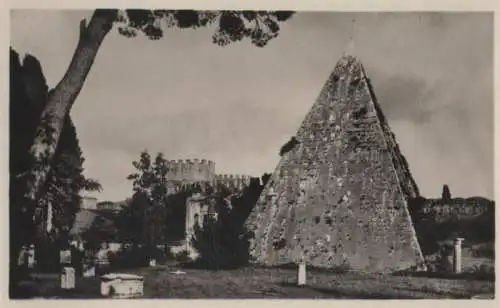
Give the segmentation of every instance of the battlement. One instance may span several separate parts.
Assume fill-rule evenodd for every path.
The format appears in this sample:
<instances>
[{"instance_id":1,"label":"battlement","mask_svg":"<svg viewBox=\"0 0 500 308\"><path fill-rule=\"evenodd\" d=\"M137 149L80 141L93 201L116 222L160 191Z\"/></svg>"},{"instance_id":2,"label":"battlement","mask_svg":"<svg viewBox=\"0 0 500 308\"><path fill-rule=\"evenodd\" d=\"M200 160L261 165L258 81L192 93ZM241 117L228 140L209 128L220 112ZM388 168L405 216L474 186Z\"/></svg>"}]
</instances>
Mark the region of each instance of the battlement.
<instances>
[{"instance_id":1,"label":"battlement","mask_svg":"<svg viewBox=\"0 0 500 308\"><path fill-rule=\"evenodd\" d=\"M248 175L232 174L218 174L214 177L218 181L223 181L240 180L248 180L252 177Z\"/></svg>"},{"instance_id":2,"label":"battlement","mask_svg":"<svg viewBox=\"0 0 500 308\"><path fill-rule=\"evenodd\" d=\"M210 160L202 159L188 159L184 160L181 159L177 160L171 160L167 162L167 166L169 170L167 174L167 178L172 181L193 182L212 181L215 176L215 162Z\"/></svg>"},{"instance_id":3,"label":"battlement","mask_svg":"<svg viewBox=\"0 0 500 308\"><path fill-rule=\"evenodd\" d=\"M248 175L232 174L220 174L215 176L214 182L219 185L221 184L226 186L233 187L237 187L242 188L250 185L250 184L252 177Z\"/></svg>"},{"instance_id":4,"label":"battlement","mask_svg":"<svg viewBox=\"0 0 500 308\"><path fill-rule=\"evenodd\" d=\"M232 189L236 189L241 190L251 185L255 180L260 185L260 179L246 175L222 174L224 175L215 175L211 181L194 181L170 180L168 186L169 194L173 194L181 192L191 191L196 190L203 192L209 187L217 189L218 187L223 186Z\"/></svg>"},{"instance_id":5,"label":"battlement","mask_svg":"<svg viewBox=\"0 0 500 308\"><path fill-rule=\"evenodd\" d=\"M214 187L221 185L227 186L228 187L242 189L250 185L252 181L252 177L248 175L236 174L215 174L215 162L204 159L180 159L167 161L167 166L169 170L167 174L167 178L169 182L169 191L174 193L193 188L192 184L196 185L197 184L204 187L208 184Z\"/></svg>"}]
</instances>

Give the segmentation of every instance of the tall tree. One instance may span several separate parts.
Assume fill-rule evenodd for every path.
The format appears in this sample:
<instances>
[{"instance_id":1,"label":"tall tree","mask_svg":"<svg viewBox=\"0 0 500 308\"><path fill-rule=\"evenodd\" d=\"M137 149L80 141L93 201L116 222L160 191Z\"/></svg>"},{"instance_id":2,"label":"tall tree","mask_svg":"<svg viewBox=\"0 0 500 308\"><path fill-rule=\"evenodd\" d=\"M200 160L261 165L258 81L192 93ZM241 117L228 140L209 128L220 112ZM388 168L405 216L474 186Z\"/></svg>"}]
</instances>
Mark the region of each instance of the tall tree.
<instances>
[{"instance_id":1,"label":"tall tree","mask_svg":"<svg viewBox=\"0 0 500 308\"><path fill-rule=\"evenodd\" d=\"M33 242L36 234L40 236L46 234L45 224L48 204L52 205L53 213L52 226L57 233L67 233L72 225L81 200L80 194L84 191L93 191L101 188L97 181L86 178L83 174L83 167L84 159L73 123L69 115L66 116L60 142L54 157L51 170L48 176L46 185L36 205L35 219L21 211L18 205L22 200L25 187L23 179L29 170L31 157L29 151L37 126L37 122L50 94L39 61L30 54L25 57L22 64L16 51L10 48L10 64L11 68L10 91L10 210L11 258L15 259L17 252L13 247Z\"/></svg>"},{"instance_id":2,"label":"tall tree","mask_svg":"<svg viewBox=\"0 0 500 308\"><path fill-rule=\"evenodd\" d=\"M151 206L147 197L144 193L136 192L131 199L131 201L119 214L116 220L115 220L119 235L120 240L133 243L133 244L137 245L146 241L146 230L147 224L145 224L146 218L145 214L148 208Z\"/></svg>"},{"instance_id":3,"label":"tall tree","mask_svg":"<svg viewBox=\"0 0 500 308\"><path fill-rule=\"evenodd\" d=\"M265 46L269 41L277 36L280 29L279 24L292 16L292 12L276 11L193 11L165 10L134 10L96 9L89 22L84 19L80 22L80 34L76 48L66 73L54 89L41 115L36 134L30 150L32 161L25 184L24 200L19 204L22 213L28 216L32 216L37 202L41 194L48 176L64 123L65 119L82 88L99 49L106 36L115 24L119 33L127 37L132 37L141 33L154 40L163 37L163 28L196 28L210 26L215 26L216 30L213 36L213 42L221 46L247 38L255 45L261 47Z\"/></svg>"},{"instance_id":4,"label":"tall tree","mask_svg":"<svg viewBox=\"0 0 500 308\"><path fill-rule=\"evenodd\" d=\"M144 230L145 234L143 240L147 245L153 247L159 241L163 240L165 224L167 197L167 174L168 170L167 163L162 153L158 153L153 161L147 150L144 150L140 155L139 160L132 163L137 172L128 175L127 179L133 181L133 188L134 194L131 206L130 219L134 219L138 217L143 219Z\"/></svg>"},{"instance_id":5,"label":"tall tree","mask_svg":"<svg viewBox=\"0 0 500 308\"><path fill-rule=\"evenodd\" d=\"M247 187L241 191L236 188L231 188L221 184L213 189L206 190L208 203L204 206L209 206L208 215L202 219L202 225L195 224L193 238L189 239L199 254L199 258L196 262L198 266L211 269L234 268L246 265L249 260L249 240L251 236L244 223L250 213L255 205L260 194L263 188L260 183L258 178L254 178Z\"/></svg>"},{"instance_id":6,"label":"tall tree","mask_svg":"<svg viewBox=\"0 0 500 308\"><path fill-rule=\"evenodd\" d=\"M451 199L451 193L449 188L448 185L445 184L443 187L442 194L442 200L446 202L446 201L450 201Z\"/></svg>"},{"instance_id":7,"label":"tall tree","mask_svg":"<svg viewBox=\"0 0 500 308\"><path fill-rule=\"evenodd\" d=\"M202 225L195 223L193 236L191 242L199 254L198 258L195 262L197 266L208 269L236 268L247 264L249 259L248 246L249 248L249 234L247 234L244 225L239 220L238 213L229 202L230 195L230 190L224 189L218 189L208 197L209 203L205 206L210 206L209 214L202 218Z\"/></svg>"}]
</instances>

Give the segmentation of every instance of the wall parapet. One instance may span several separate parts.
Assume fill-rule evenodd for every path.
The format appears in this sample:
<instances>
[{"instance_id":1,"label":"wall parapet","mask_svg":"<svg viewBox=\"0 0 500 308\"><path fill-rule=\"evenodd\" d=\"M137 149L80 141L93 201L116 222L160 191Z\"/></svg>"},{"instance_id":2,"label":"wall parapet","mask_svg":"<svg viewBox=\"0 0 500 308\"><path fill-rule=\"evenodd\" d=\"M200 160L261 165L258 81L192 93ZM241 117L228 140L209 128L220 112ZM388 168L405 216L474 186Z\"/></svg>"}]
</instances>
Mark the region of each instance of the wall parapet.
<instances>
[{"instance_id":1,"label":"wall parapet","mask_svg":"<svg viewBox=\"0 0 500 308\"><path fill-rule=\"evenodd\" d=\"M210 160L202 159L194 158L196 159L185 159L171 160L167 162L167 168L169 169L167 175L168 180L175 181L197 182L202 181L210 181L214 179L215 173L215 162Z\"/></svg>"}]
</instances>

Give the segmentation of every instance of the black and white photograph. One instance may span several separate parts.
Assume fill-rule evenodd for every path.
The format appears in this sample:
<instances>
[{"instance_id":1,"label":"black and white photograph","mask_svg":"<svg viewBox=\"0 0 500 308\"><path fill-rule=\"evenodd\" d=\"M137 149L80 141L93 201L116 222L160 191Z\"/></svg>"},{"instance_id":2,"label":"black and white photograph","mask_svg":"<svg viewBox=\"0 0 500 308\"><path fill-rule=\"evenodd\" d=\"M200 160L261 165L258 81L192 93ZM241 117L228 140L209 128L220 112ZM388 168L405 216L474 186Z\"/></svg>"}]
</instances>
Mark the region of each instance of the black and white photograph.
<instances>
[{"instance_id":1,"label":"black and white photograph","mask_svg":"<svg viewBox=\"0 0 500 308\"><path fill-rule=\"evenodd\" d=\"M9 297L11 301L34 299L495 299L494 87L494 11L404 11L202 10L110 7L84 10L11 8L9 12L9 58L8 153L8 201Z\"/></svg>"}]
</instances>

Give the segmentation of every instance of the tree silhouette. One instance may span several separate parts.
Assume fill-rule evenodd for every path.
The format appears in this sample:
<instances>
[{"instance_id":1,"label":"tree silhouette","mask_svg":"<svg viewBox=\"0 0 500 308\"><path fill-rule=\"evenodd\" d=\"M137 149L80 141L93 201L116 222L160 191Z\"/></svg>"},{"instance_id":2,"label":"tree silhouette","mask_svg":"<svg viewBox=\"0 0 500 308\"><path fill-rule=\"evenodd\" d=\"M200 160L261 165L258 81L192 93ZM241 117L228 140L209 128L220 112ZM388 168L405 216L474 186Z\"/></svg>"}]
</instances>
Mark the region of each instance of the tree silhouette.
<instances>
[{"instance_id":1,"label":"tree silhouette","mask_svg":"<svg viewBox=\"0 0 500 308\"><path fill-rule=\"evenodd\" d=\"M193 246L199 253L199 257L195 264L200 267L208 269L236 268L248 264L249 258L249 240L252 235L247 229L244 223L253 209L262 191L263 187L260 183L258 178L253 178L248 185L242 190L219 185L212 191L206 190L207 201L215 206L211 208L218 214L204 216L201 227L197 222L194 227L194 237L190 239Z\"/></svg>"},{"instance_id":2,"label":"tree silhouette","mask_svg":"<svg viewBox=\"0 0 500 308\"><path fill-rule=\"evenodd\" d=\"M153 248L158 242L163 240L167 201L167 177L168 169L166 160L162 153L158 153L153 162L151 156L146 149L140 155L139 160L132 163L137 172L128 175L127 179L133 181L133 187L134 195L131 206L132 212L130 212L132 221L134 219L133 215L140 213L136 218L143 220L135 223L144 225L143 230L144 236L140 240L135 234L135 242L140 241ZM135 229L137 224L133 224Z\"/></svg>"},{"instance_id":3,"label":"tree silhouette","mask_svg":"<svg viewBox=\"0 0 500 308\"><path fill-rule=\"evenodd\" d=\"M442 199L443 201L447 201L451 200L451 193L449 189L448 185L445 184L443 187L442 194Z\"/></svg>"},{"instance_id":4,"label":"tree silhouette","mask_svg":"<svg viewBox=\"0 0 500 308\"><path fill-rule=\"evenodd\" d=\"M196 222L194 228L194 233L191 242L199 254L199 258L194 263L199 267L207 269L221 269L236 268L247 264L249 259L249 235L246 231L241 215L246 209L239 209L236 204L231 207L228 201L230 194L230 190L219 190L207 197L215 205L214 209L218 216L216 217L210 213L202 218L203 222L201 226Z\"/></svg>"},{"instance_id":5,"label":"tree silhouette","mask_svg":"<svg viewBox=\"0 0 500 308\"><path fill-rule=\"evenodd\" d=\"M9 160L10 178L10 229L11 261L17 260L18 246L26 244L37 242L37 249L50 244L52 240L67 236L80 205L82 192L100 190L101 186L97 181L87 178L83 174L83 166L84 160L77 136L76 129L69 115L65 117L59 145L53 159L52 168L48 175L46 184L35 206L35 219L26 212L22 212L19 205L23 200L25 178L29 171L31 160L29 152L35 133L38 119L47 102L50 93L40 63L34 56L26 55L21 63L18 52L10 48L10 156ZM52 205L53 213L52 218L53 234L56 238L49 236L46 229L48 203Z\"/></svg>"}]
</instances>

